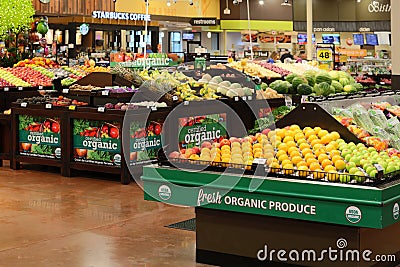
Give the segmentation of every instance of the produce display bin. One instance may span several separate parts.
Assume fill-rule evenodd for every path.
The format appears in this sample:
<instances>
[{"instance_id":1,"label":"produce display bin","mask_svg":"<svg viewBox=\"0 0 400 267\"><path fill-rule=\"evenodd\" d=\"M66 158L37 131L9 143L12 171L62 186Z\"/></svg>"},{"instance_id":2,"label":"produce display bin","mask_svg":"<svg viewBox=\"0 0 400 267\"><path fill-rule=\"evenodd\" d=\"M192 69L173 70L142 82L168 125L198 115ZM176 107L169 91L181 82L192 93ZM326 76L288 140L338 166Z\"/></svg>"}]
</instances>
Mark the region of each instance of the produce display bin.
<instances>
[{"instance_id":1,"label":"produce display bin","mask_svg":"<svg viewBox=\"0 0 400 267\"><path fill-rule=\"evenodd\" d=\"M12 137L10 129L11 127L11 115L8 115L0 114L0 167L3 166L3 160L10 160L11 158L11 141Z\"/></svg>"},{"instance_id":2,"label":"produce display bin","mask_svg":"<svg viewBox=\"0 0 400 267\"><path fill-rule=\"evenodd\" d=\"M26 98L37 96L41 94L37 91L40 90L50 90L53 88L51 87L5 87L0 89L1 100L0 101L0 111L3 111L11 108L11 104L17 100L17 99Z\"/></svg>"}]
</instances>

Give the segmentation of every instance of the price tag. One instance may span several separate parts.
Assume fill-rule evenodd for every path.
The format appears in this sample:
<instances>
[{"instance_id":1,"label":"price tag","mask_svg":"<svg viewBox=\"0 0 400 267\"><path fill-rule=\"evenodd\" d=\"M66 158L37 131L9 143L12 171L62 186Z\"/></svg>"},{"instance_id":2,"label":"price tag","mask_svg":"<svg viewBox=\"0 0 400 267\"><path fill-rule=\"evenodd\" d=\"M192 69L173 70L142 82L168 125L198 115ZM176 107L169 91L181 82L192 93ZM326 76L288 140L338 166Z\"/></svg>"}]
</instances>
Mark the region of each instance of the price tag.
<instances>
[{"instance_id":1,"label":"price tag","mask_svg":"<svg viewBox=\"0 0 400 267\"><path fill-rule=\"evenodd\" d=\"M70 105L69 108L69 110L75 111L76 110L76 106L74 105Z\"/></svg>"},{"instance_id":2,"label":"price tag","mask_svg":"<svg viewBox=\"0 0 400 267\"><path fill-rule=\"evenodd\" d=\"M291 96L287 95L285 95L285 104L287 107L291 107L292 105L292 100Z\"/></svg>"},{"instance_id":3,"label":"price tag","mask_svg":"<svg viewBox=\"0 0 400 267\"><path fill-rule=\"evenodd\" d=\"M243 101L246 101L247 99L246 95L245 97L244 95L242 98Z\"/></svg>"},{"instance_id":4,"label":"price tag","mask_svg":"<svg viewBox=\"0 0 400 267\"><path fill-rule=\"evenodd\" d=\"M109 90L106 90L102 91L102 96L108 96L109 94Z\"/></svg>"},{"instance_id":5,"label":"price tag","mask_svg":"<svg viewBox=\"0 0 400 267\"><path fill-rule=\"evenodd\" d=\"M23 87L18 87L18 91L22 91L23 89Z\"/></svg>"},{"instance_id":6,"label":"price tag","mask_svg":"<svg viewBox=\"0 0 400 267\"><path fill-rule=\"evenodd\" d=\"M39 90L42 90L43 88L43 86L39 86Z\"/></svg>"},{"instance_id":7,"label":"price tag","mask_svg":"<svg viewBox=\"0 0 400 267\"><path fill-rule=\"evenodd\" d=\"M248 96L247 98L250 102L252 100L252 96Z\"/></svg>"},{"instance_id":8,"label":"price tag","mask_svg":"<svg viewBox=\"0 0 400 267\"><path fill-rule=\"evenodd\" d=\"M48 103L45 105L46 110L47 109L51 109L52 108L52 104Z\"/></svg>"},{"instance_id":9,"label":"price tag","mask_svg":"<svg viewBox=\"0 0 400 267\"><path fill-rule=\"evenodd\" d=\"M10 91L9 90L9 87L5 87L4 90L6 92Z\"/></svg>"},{"instance_id":10,"label":"price tag","mask_svg":"<svg viewBox=\"0 0 400 267\"><path fill-rule=\"evenodd\" d=\"M103 113L105 112L105 107L98 107L97 111Z\"/></svg>"},{"instance_id":11,"label":"price tag","mask_svg":"<svg viewBox=\"0 0 400 267\"><path fill-rule=\"evenodd\" d=\"M239 97L234 97L234 101L237 101L235 102L239 101Z\"/></svg>"},{"instance_id":12,"label":"price tag","mask_svg":"<svg viewBox=\"0 0 400 267\"><path fill-rule=\"evenodd\" d=\"M266 159L264 158L256 158L253 160L253 164L262 164L260 165L266 164Z\"/></svg>"},{"instance_id":13,"label":"price tag","mask_svg":"<svg viewBox=\"0 0 400 267\"><path fill-rule=\"evenodd\" d=\"M301 98L301 103L306 103L307 101L307 96L305 95L304 94Z\"/></svg>"},{"instance_id":14,"label":"price tag","mask_svg":"<svg viewBox=\"0 0 400 267\"><path fill-rule=\"evenodd\" d=\"M189 105L189 101L184 101L184 105L187 106Z\"/></svg>"},{"instance_id":15,"label":"price tag","mask_svg":"<svg viewBox=\"0 0 400 267\"><path fill-rule=\"evenodd\" d=\"M178 96L173 96L172 99L174 101L178 101L179 97L178 99Z\"/></svg>"},{"instance_id":16,"label":"price tag","mask_svg":"<svg viewBox=\"0 0 400 267\"><path fill-rule=\"evenodd\" d=\"M26 108L28 104L27 102L22 102L21 105L21 107Z\"/></svg>"},{"instance_id":17,"label":"price tag","mask_svg":"<svg viewBox=\"0 0 400 267\"><path fill-rule=\"evenodd\" d=\"M379 172L383 171L383 167L379 164L374 164L374 166L377 170Z\"/></svg>"},{"instance_id":18,"label":"price tag","mask_svg":"<svg viewBox=\"0 0 400 267\"><path fill-rule=\"evenodd\" d=\"M67 94L69 93L69 89L64 89L63 88L62 93Z\"/></svg>"},{"instance_id":19,"label":"price tag","mask_svg":"<svg viewBox=\"0 0 400 267\"><path fill-rule=\"evenodd\" d=\"M333 61L333 53L332 49L324 48L322 49L317 49L317 59L318 61L322 61L326 62Z\"/></svg>"},{"instance_id":20,"label":"price tag","mask_svg":"<svg viewBox=\"0 0 400 267\"><path fill-rule=\"evenodd\" d=\"M381 85L385 85L385 82L380 82Z\"/></svg>"},{"instance_id":21,"label":"price tag","mask_svg":"<svg viewBox=\"0 0 400 267\"><path fill-rule=\"evenodd\" d=\"M153 111L157 111L157 107L156 106L152 106L151 109Z\"/></svg>"}]
</instances>

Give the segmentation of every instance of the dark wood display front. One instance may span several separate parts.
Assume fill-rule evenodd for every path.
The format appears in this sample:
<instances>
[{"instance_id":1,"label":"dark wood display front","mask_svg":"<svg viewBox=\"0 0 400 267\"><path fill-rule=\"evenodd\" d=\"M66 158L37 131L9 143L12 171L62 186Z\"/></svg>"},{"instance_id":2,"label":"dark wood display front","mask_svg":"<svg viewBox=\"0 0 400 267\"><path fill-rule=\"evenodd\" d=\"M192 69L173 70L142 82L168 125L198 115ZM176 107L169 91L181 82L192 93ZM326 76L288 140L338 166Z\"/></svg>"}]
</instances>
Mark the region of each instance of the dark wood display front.
<instances>
[{"instance_id":1,"label":"dark wood display front","mask_svg":"<svg viewBox=\"0 0 400 267\"><path fill-rule=\"evenodd\" d=\"M400 222L382 230L352 227L264 216L199 208L196 208L196 262L222 266L289 266L324 266L331 267L342 266L348 267L375 266L397 266L400 262ZM330 261L327 254L324 261L290 262L279 262L276 254L278 250L283 249L289 252L293 249L301 251L306 250L314 250L318 252L330 248L338 250L337 243L340 238L346 240L347 245L341 250L345 251L354 249L359 251L370 250L374 253L369 257L373 259L377 254L384 255L396 255L396 261L382 263L359 261L361 262ZM267 251L276 250L273 258L274 262L261 261L257 259L257 253L265 248L267 244ZM341 253L337 252L338 258ZM287 253L284 257L289 258Z\"/></svg>"},{"instance_id":2,"label":"dark wood display front","mask_svg":"<svg viewBox=\"0 0 400 267\"><path fill-rule=\"evenodd\" d=\"M10 132L11 124L11 116L9 115L0 114L0 167L3 166L3 160L10 160L11 156L11 130Z\"/></svg>"}]
</instances>

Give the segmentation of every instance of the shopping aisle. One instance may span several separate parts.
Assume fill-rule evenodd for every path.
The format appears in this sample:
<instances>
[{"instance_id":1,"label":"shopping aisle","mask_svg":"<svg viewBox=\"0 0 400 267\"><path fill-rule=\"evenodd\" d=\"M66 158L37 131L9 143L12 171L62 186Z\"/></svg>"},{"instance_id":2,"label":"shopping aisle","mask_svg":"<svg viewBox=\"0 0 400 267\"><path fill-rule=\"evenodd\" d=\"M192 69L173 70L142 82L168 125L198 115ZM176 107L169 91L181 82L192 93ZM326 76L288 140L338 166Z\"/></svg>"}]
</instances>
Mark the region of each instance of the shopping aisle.
<instances>
[{"instance_id":1,"label":"shopping aisle","mask_svg":"<svg viewBox=\"0 0 400 267\"><path fill-rule=\"evenodd\" d=\"M180 208L143 200L143 191L135 184L125 186L116 181L77 177L71 178L61 177L56 171L46 170L39 170L29 166L24 170L14 171L5 166L0 171L0 266L24 267L28 266L109 267L119 266L123 267L180 266L205 266L195 263L195 233L189 231L170 229L163 226L193 218L195 211L191 208Z\"/></svg>"}]
</instances>

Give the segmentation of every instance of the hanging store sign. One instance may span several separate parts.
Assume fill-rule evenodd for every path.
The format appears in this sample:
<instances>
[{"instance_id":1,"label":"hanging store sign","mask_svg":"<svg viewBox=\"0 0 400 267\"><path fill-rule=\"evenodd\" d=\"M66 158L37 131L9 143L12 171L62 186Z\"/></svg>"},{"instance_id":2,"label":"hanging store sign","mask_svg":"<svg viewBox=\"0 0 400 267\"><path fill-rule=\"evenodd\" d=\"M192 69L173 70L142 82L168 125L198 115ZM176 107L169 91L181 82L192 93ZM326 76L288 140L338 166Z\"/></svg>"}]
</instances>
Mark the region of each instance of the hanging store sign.
<instances>
[{"instance_id":1,"label":"hanging store sign","mask_svg":"<svg viewBox=\"0 0 400 267\"><path fill-rule=\"evenodd\" d=\"M151 21L151 15L142 14L134 13L118 12L98 11L94 11L92 12L92 16L93 18L106 19L127 20L136 21Z\"/></svg>"},{"instance_id":2,"label":"hanging store sign","mask_svg":"<svg viewBox=\"0 0 400 267\"><path fill-rule=\"evenodd\" d=\"M217 24L217 19L215 18L193 18L190 20L190 24L193 26L216 26Z\"/></svg>"},{"instance_id":3,"label":"hanging store sign","mask_svg":"<svg viewBox=\"0 0 400 267\"><path fill-rule=\"evenodd\" d=\"M368 6L368 11L371 13L387 13L391 12L391 4L389 3L382 3L379 1L373 0Z\"/></svg>"},{"instance_id":4,"label":"hanging store sign","mask_svg":"<svg viewBox=\"0 0 400 267\"><path fill-rule=\"evenodd\" d=\"M333 27L327 27L321 28L323 27L317 27L319 28L314 28L313 31L316 32L334 32L337 30Z\"/></svg>"}]
</instances>

